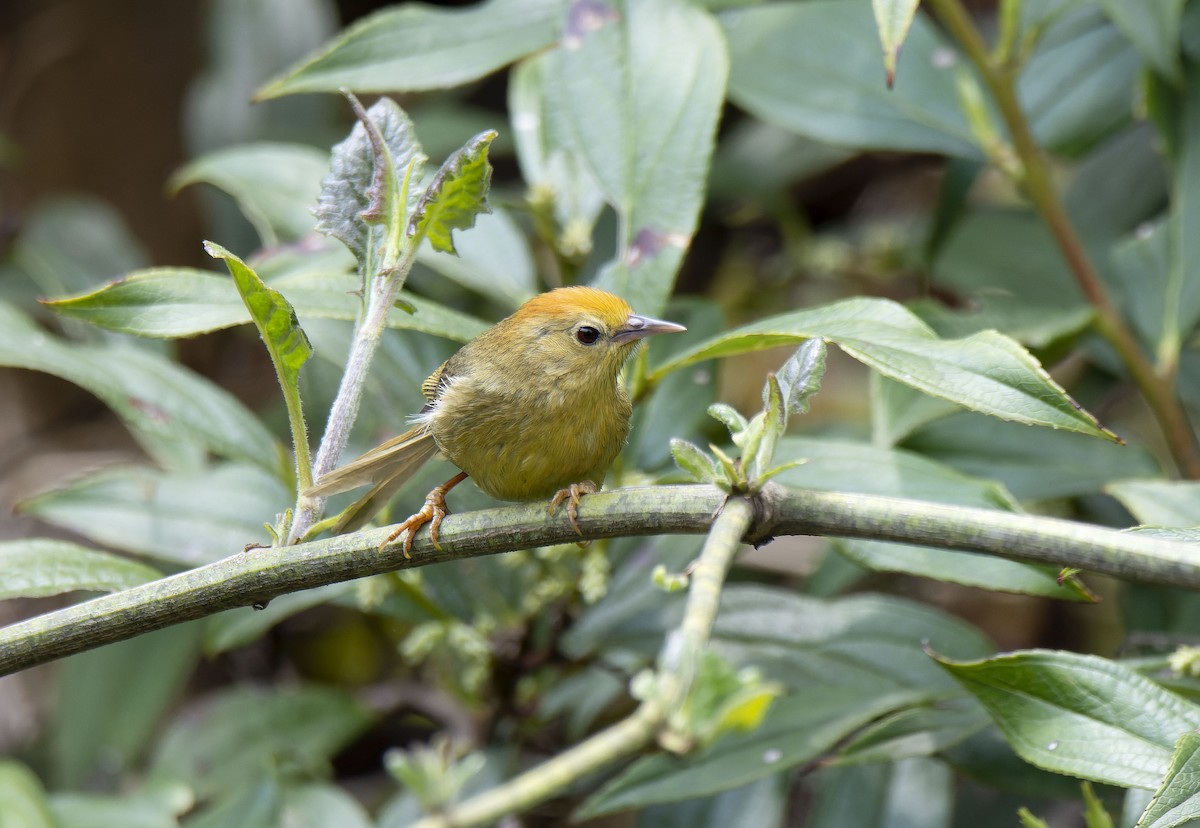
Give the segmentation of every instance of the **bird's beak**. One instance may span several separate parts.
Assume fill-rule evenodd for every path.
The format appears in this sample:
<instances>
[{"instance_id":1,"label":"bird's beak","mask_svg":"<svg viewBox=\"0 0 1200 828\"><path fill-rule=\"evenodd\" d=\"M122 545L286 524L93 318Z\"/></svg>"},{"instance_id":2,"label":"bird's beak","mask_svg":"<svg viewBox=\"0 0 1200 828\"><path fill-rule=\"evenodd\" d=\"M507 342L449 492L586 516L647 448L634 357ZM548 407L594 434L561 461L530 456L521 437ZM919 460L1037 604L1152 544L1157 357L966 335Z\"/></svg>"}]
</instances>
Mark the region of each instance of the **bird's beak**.
<instances>
[{"instance_id":1,"label":"bird's beak","mask_svg":"<svg viewBox=\"0 0 1200 828\"><path fill-rule=\"evenodd\" d=\"M620 329L613 334L613 340L620 342L632 342L656 334L662 333L681 332L687 330L684 326L667 321L659 320L635 314L631 314Z\"/></svg>"}]
</instances>

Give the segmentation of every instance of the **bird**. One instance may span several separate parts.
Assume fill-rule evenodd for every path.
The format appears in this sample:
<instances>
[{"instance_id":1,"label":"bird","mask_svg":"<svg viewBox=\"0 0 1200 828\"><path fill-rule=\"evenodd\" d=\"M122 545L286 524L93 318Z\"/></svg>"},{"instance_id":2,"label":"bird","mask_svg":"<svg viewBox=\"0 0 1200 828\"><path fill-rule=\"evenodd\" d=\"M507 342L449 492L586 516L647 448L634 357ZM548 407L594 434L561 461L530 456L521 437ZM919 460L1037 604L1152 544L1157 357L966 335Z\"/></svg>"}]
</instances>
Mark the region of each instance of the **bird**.
<instances>
[{"instance_id":1,"label":"bird","mask_svg":"<svg viewBox=\"0 0 1200 828\"><path fill-rule=\"evenodd\" d=\"M439 548L438 533L447 511L446 494L469 476L482 491L500 500L529 502L547 498L551 515L566 500L569 519L576 532L583 535L576 521L581 497L597 491L629 434L632 405L619 380L622 368L644 338L657 334L686 331L682 325L637 314L622 297L589 286L569 286L532 296L512 314L467 343L429 376L420 387L427 402L413 419L414 427L316 480L304 494L314 498L373 484L367 494L337 517L334 533L351 531L365 524L420 467L439 452L461 471L429 493L422 508L402 523L379 545L382 551L404 533L404 555L409 557L416 532L428 522L434 547Z\"/></svg>"}]
</instances>

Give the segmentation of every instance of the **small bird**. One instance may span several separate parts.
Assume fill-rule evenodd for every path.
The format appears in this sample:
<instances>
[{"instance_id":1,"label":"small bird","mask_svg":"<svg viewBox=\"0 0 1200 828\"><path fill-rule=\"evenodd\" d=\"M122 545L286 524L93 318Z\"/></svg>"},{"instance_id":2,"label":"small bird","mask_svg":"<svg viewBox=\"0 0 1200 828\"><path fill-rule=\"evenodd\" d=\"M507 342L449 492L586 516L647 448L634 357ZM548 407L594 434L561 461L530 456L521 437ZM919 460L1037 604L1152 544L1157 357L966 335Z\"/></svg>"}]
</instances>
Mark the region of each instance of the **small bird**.
<instances>
[{"instance_id":1,"label":"small bird","mask_svg":"<svg viewBox=\"0 0 1200 828\"><path fill-rule=\"evenodd\" d=\"M428 460L439 451L462 471L429 493L422 509L400 524L380 546L382 550L405 532L404 553L408 558L415 533L428 522L437 547L439 526L447 513L445 495L469 475L485 493L502 500L527 501L549 498L551 514L565 499L570 520L578 534L578 506L582 495L596 492L628 436L632 406L618 379L623 366L643 337L687 330L681 325L637 315L622 298L592 287L563 287L531 298L511 315L466 344L421 384L427 403L415 417L416 426L317 480L305 495L323 496L374 483L372 490L341 514L334 531L350 531L362 525Z\"/></svg>"}]
</instances>

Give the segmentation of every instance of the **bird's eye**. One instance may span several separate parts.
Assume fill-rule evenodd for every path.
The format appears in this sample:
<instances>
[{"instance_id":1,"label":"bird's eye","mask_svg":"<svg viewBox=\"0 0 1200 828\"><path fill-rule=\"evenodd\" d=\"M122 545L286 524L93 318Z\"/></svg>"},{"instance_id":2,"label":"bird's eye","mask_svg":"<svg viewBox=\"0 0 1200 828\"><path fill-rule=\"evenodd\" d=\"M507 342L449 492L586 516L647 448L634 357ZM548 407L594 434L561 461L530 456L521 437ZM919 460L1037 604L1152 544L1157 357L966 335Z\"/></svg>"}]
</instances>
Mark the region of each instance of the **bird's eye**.
<instances>
[{"instance_id":1,"label":"bird's eye","mask_svg":"<svg viewBox=\"0 0 1200 828\"><path fill-rule=\"evenodd\" d=\"M581 326L576 332L576 337L579 342L585 345L592 345L599 339L600 333L596 328L589 326Z\"/></svg>"}]
</instances>

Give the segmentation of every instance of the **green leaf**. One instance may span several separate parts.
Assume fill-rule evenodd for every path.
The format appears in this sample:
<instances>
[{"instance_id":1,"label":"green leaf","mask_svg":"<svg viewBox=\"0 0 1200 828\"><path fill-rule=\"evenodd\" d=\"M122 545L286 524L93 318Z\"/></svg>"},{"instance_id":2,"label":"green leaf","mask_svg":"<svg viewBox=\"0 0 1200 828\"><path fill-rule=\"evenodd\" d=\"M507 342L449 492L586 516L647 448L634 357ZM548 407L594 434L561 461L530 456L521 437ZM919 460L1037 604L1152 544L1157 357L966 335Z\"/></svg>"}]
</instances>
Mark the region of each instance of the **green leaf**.
<instances>
[{"instance_id":1,"label":"green leaf","mask_svg":"<svg viewBox=\"0 0 1200 828\"><path fill-rule=\"evenodd\" d=\"M872 0L872 6L883 52L883 62L889 88L893 87L899 53L911 26L919 4L919 0Z\"/></svg>"},{"instance_id":2,"label":"green leaf","mask_svg":"<svg viewBox=\"0 0 1200 828\"><path fill-rule=\"evenodd\" d=\"M880 69L878 34L866 4L819 0L815 2L767 5L724 16L732 59L729 96L733 102L769 123L842 147L930 152L977 159L983 157L960 107L952 69L961 60L933 27L920 17L914 19L898 64L896 88L888 89Z\"/></svg>"},{"instance_id":3,"label":"green leaf","mask_svg":"<svg viewBox=\"0 0 1200 828\"><path fill-rule=\"evenodd\" d=\"M239 258L215 243L206 242L205 246L210 255L224 261L270 355L285 396L295 392L300 369L312 354L312 348L297 319L295 310L281 293L265 285L258 275Z\"/></svg>"},{"instance_id":4,"label":"green leaf","mask_svg":"<svg viewBox=\"0 0 1200 828\"><path fill-rule=\"evenodd\" d=\"M330 783L285 787L284 792L281 824L291 828L374 828L375 824L360 803L342 788Z\"/></svg>"},{"instance_id":5,"label":"green leaf","mask_svg":"<svg viewBox=\"0 0 1200 828\"><path fill-rule=\"evenodd\" d=\"M1029 763L1051 771L1125 787L1157 788L1169 768L1173 746L1183 734L1200 726L1200 709L1126 667L1106 659L1059 651L1029 650L975 662L937 661L984 705L1016 752Z\"/></svg>"},{"instance_id":6,"label":"green leaf","mask_svg":"<svg viewBox=\"0 0 1200 828\"><path fill-rule=\"evenodd\" d=\"M817 759L834 749L839 741L874 719L911 701L915 695L911 691L880 695L862 694L846 688L835 691L814 689L777 700L758 729L752 732L727 736L717 741L708 751L682 759L662 754L639 759L585 802L576 815L580 819L653 804L680 801L734 789Z\"/></svg>"},{"instance_id":7,"label":"green leaf","mask_svg":"<svg viewBox=\"0 0 1200 828\"><path fill-rule=\"evenodd\" d=\"M781 474L779 480L787 486L908 498L979 508L1015 510L1017 506L1004 488L991 481L973 478L912 453L835 440L786 437L777 450L778 458L805 458L804 464ZM982 554L864 540L839 540L834 549L858 564L882 571L897 571L992 590L1040 595L1070 600L1092 600L1092 595L1074 578L1060 584L1058 567L1020 563Z\"/></svg>"},{"instance_id":8,"label":"green leaf","mask_svg":"<svg viewBox=\"0 0 1200 828\"><path fill-rule=\"evenodd\" d=\"M165 785L117 795L71 792L54 793L50 799L50 806L59 828L160 828L179 828L179 818L194 806L194 795L185 785Z\"/></svg>"},{"instance_id":9,"label":"green leaf","mask_svg":"<svg viewBox=\"0 0 1200 828\"><path fill-rule=\"evenodd\" d=\"M424 244L417 253L417 261L457 283L512 309L516 308L538 291L536 273L531 251L522 230L507 210L490 204L489 212L478 214L470 233L460 234L454 243L456 255L437 251ZM411 296L401 294L406 301L411 301ZM389 317L389 324L395 324Z\"/></svg>"},{"instance_id":10,"label":"green leaf","mask_svg":"<svg viewBox=\"0 0 1200 828\"><path fill-rule=\"evenodd\" d=\"M153 760L149 776L151 780L181 780L191 785L201 799L214 796L260 774L284 767L309 775L325 770L331 756L368 726L374 717L367 707L346 692L310 685L275 689L241 688L224 690L214 695L199 715L178 719L164 736Z\"/></svg>"},{"instance_id":11,"label":"green leaf","mask_svg":"<svg viewBox=\"0 0 1200 828\"><path fill-rule=\"evenodd\" d=\"M1161 527L1186 528L1200 526L1200 482L1145 479L1117 481L1109 484L1104 490L1123 504L1141 524Z\"/></svg>"},{"instance_id":12,"label":"green leaf","mask_svg":"<svg viewBox=\"0 0 1200 828\"><path fill-rule=\"evenodd\" d=\"M1196 187L1200 187L1200 65L1189 63L1186 74L1186 86L1180 102L1179 127L1181 137L1174 169L1170 223L1171 256L1163 308L1164 314L1159 341L1159 357L1175 361L1182 343L1200 320L1200 276L1197 269L1200 265L1200 248L1192 230L1200 215L1200 207L1197 203Z\"/></svg>"},{"instance_id":13,"label":"green leaf","mask_svg":"<svg viewBox=\"0 0 1200 828\"><path fill-rule=\"evenodd\" d=\"M43 538L26 539L0 542L0 568L5 574L0 586L0 599L56 595L73 591L115 592L161 577L158 571L141 563L108 553L89 549L70 542Z\"/></svg>"},{"instance_id":14,"label":"green leaf","mask_svg":"<svg viewBox=\"0 0 1200 828\"><path fill-rule=\"evenodd\" d=\"M695 482L715 484L728 483L718 464L698 447L687 441L676 438L670 440L671 452L678 467L690 476Z\"/></svg>"},{"instance_id":15,"label":"green leaf","mask_svg":"<svg viewBox=\"0 0 1200 828\"><path fill-rule=\"evenodd\" d=\"M909 825L925 828L950 828L954 821L955 780L950 769L942 762L917 757L886 765L820 769L814 779L818 786L806 828L847 828L853 826L880 828Z\"/></svg>"},{"instance_id":16,"label":"green leaf","mask_svg":"<svg viewBox=\"0 0 1200 828\"><path fill-rule=\"evenodd\" d=\"M547 109L559 123L550 134L565 143L549 150L551 155L560 150L584 163L619 216L616 258L598 275L595 285L625 297L641 314L661 314L678 268L697 226L728 74L726 45L713 16L682 0L646 3L633 0L601 0L571 4L561 47L541 57Z\"/></svg>"},{"instance_id":17,"label":"green leaf","mask_svg":"<svg viewBox=\"0 0 1200 828\"><path fill-rule=\"evenodd\" d=\"M1099 4L1111 21L1135 46L1146 64L1162 75L1177 83L1182 81L1179 50L1181 21L1185 0L1153 0L1149 3L1142 0L1099 0Z\"/></svg>"},{"instance_id":18,"label":"green leaf","mask_svg":"<svg viewBox=\"0 0 1200 828\"><path fill-rule=\"evenodd\" d=\"M137 439L157 461L171 468L197 468L206 450L229 458L249 461L274 473L280 469L280 445L261 423L227 391L161 356L122 344L72 344L44 332L14 308L0 302L0 362L2 366L41 371L75 383L104 401L129 427Z\"/></svg>"},{"instance_id":19,"label":"green leaf","mask_svg":"<svg viewBox=\"0 0 1200 828\"><path fill-rule=\"evenodd\" d=\"M252 466L229 464L201 472L169 474L141 467L110 468L80 478L60 489L33 497L20 504L21 511L77 532L95 542L140 555L189 567L208 563L241 551L247 543L265 540L264 522L273 522L275 515L289 505L289 494L278 479Z\"/></svg>"},{"instance_id":20,"label":"green leaf","mask_svg":"<svg viewBox=\"0 0 1200 828\"><path fill-rule=\"evenodd\" d=\"M871 371L869 388L871 408L872 443L882 447L894 447L923 426L962 410L952 402L926 395L916 389ZM1028 431L1022 428L1023 434Z\"/></svg>"},{"instance_id":21,"label":"green leaf","mask_svg":"<svg viewBox=\"0 0 1200 828\"><path fill-rule=\"evenodd\" d=\"M786 414L803 414L807 412L810 400L819 390L826 366L826 347L821 339L810 339L805 341L775 374L782 397L783 408ZM764 405L769 404L767 390L764 388Z\"/></svg>"},{"instance_id":22,"label":"green leaf","mask_svg":"<svg viewBox=\"0 0 1200 828\"><path fill-rule=\"evenodd\" d=\"M228 193L254 227L263 246L270 247L302 238L314 230L315 221L311 209L320 194L322 177L329 168L328 153L305 145L293 144L257 143L233 146L212 152L190 162L172 176L169 186L173 192L192 184L208 183Z\"/></svg>"},{"instance_id":23,"label":"green leaf","mask_svg":"<svg viewBox=\"0 0 1200 828\"><path fill-rule=\"evenodd\" d=\"M223 259L269 354L284 398L295 451L295 467L299 490L303 491L312 484L312 476L306 423L304 419L299 389L299 371L313 353L311 345L297 318L295 310L282 294L264 284L258 275L236 256L215 243L205 242L205 249L213 258Z\"/></svg>"},{"instance_id":24,"label":"green leaf","mask_svg":"<svg viewBox=\"0 0 1200 828\"><path fill-rule=\"evenodd\" d=\"M13 246L13 261L33 280L44 296L87 290L122 273L148 265L149 257L113 207L97 199L76 196L47 199L23 217L20 235Z\"/></svg>"},{"instance_id":25,"label":"green leaf","mask_svg":"<svg viewBox=\"0 0 1200 828\"><path fill-rule=\"evenodd\" d=\"M1175 746L1166 775L1149 805L1137 823L1136 828L1171 828L1191 824L1200 819L1200 789L1197 785L1197 779L1200 775L1200 734L1189 732L1181 736Z\"/></svg>"},{"instance_id":26,"label":"green leaf","mask_svg":"<svg viewBox=\"0 0 1200 828\"><path fill-rule=\"evenodd\" d=\"M776 826L785 824L787 793L783 775L762 779L752 784L707 797L702 797L668 805L650 806L639 814L637 824L641 828L728 828L732 826Z\"/></svg>"},{"instance_id":27,"label":"green leaf","mask_svg":"<svg viewBox=\"0 0 1200 828\"><path fill-rule=\"evenodd\" d=\"M1039 39L1037 49L1018 77L1018 94L1038 143L1053 152L1077 153L1131 120L1130 95L1136 84L1141 61L1133 47L1106 19L1095 5L1081 3L1050 26Z\"/></svg>"},{"instance_id":28,"label":"green leaf","mask_svg":"<svg viewBox=\"0 0 1200 828\"><path fill-rule=\"evenodd\" d=\"M1141 446L1098 442L1086 436L1062 431L1036 430L970 413L959 413L920 428L905 441L903 447L970 476L993 479L1001 483L1021 501L1081 496L1094 493L1112 481L1134 476L1157 476L1162 474L1161 468L1152 454Z\"/></svg>"},{"instance_id":29,"label":"green leaf","mask_svg":"<svg viewBox=\"0 0 1200 828\"><path fill-rule=\"evenodd\" d=\"M1111 283L1115 300L1143 340L1152 347L1161 348L1165 343L1164 337L1173 342L1178 335L1178 305L1171 305L1168 296L1177 296L1179 285L1171 282L1182 274L1173 267L1175 221L1161 220L1142 225L1130 236L1115 243L1110 250L1112 269Z\"/></svg>"},{"instance_id":30,"label":"green leaf","mask_svg":"<svg viewBox=\"0 0 1200 828\"><path fill-rule=\"evenodd\" d=\"M970 697L946 700L937 700L925 706L910 707L883 718L865 728L846 743L835 762L840 765L885 763L921 756L934 756L966 739L989 724L990 720L981 707Z\"/></svg>"},{"instance_id":31,"label":"green leaf","mask_svg":"<svg viewBox=\"0 0 1200 828\"><path fill-rule=\"evenodd\" d=\"M302 92L334 92L344 87L363 92L417 91L450 87L479 79L526 55L554 44L562 9L559 0L493 0L465 9L440 9L415 3L384 9L353 24L319 52L264 86L256 96L261 99Z\"/></svg>"},{"instance_id":32,"label":"green leaf","mask_svg":"<svg viewBox=\"0 0 1200 828\"><path fill-rule=\"evenodd\" d=\"M477 214L490 212L487 201L492 171L488 158L488 149L498 134L494 131L487 131L476 136L446 160L415 206L409 219L407 233L414 244L427 239L433 250L456 254L451 230L466 230L474 226Z\"/></svg>"},{"instance_id":33,"label":"green leaf","mask_svg":"<svg viewBox=\"0 0 1200 828\"><path fill-rule=\"evenodd\" d=\"M5 805L0 815L0 828L60 828L49 808L44 789L36 775L23 764L12 760L0 761L0 801Z\"/></svg>"},{"instance_id":34,"label":"green leaf","mask_svg":"<svg viewBox=\"0 0 1200 828\"><path fill-rule=\"evenodd\" d=\"M957 653L960 658L985 657L994 649L975 628L936 610L901 599L866 594L827 600L808 597L773 588L745 585L727 586L713 633L713 647L736 664L759 667L767 677L797 691L840 688L858 693L888 694L906 688L945 697L954 695L955 686L931 663L922 649L922 642Z\"/></svg>"},{"instance_id":35,"label":"green leaf","mask_svg":"<svg viewBox=\"0 0 1200 828\"><path fill-rule=\"evenodd\" d=\"M188 337L250 322L250 315L231 280L204 271L183 268L158 268L135 273L91 293L46 302L52 310L118 332L157 337ZM360 280L343 270L301 270L268 280L267 285L285 292L301 318L326 318L354 321L359 303L353 294ZM401 300L415 308L413 313L389 313L388 327L420 331L466 343L487 327L487 323L409 293L401 293Z\"/></svg>"},{"instance_id":36,"label":"green leaf","mask_svg":"<svg viewBox=\"0 0 1200 828\"><path fill-rule=\"evenodd\" d=\"M176 705L199 660L199 622L181 624L71 656L58 665L54 698L55 716L48 721L48 754L55 787L59 789L79 789L102 775L123 779L135 766L139 767L148 744L161 728L165 716Z\"/></svg>"},{"instance_id":37,"label":"green leaf","mask_svg":"<svg viewBox=\"0 0 1200 828\"><path fill-rule=\"evenodd\" d=\"M954 331L960 335L987 327L995 327L1031 347L1043 347L1088 325L1094 313L1069 275L1068 265L1043 222L1029 211L990 211L972 213L957 224L933 265L936 284L955 293L962 302L981 309L974 314L947 316L946 323L970 324L969 331ZM947 336L953 329L936 319L928 320Z\"/></svg>"},{"instance_id":38,"label":"green leaf","mask_svg":"<svg viewBox=\"0 0 1200 828\"><path fill-rule=\"evenodd\" d=\"M426 157L416 137L412 123L405 112L390 98L382 97L365 113L377 132L373 140L362 120L355 123L348 137L333 148L329 174L324 178L315 211L317 230L344 243L358 260L361 272L370 272L373 268L368 264L376 254L383 232L373 224L381 215L387 193L399 194L403 188L403 178L412 168L412 179L417 180ZM366 219L374 214L370 223Z\"/></svg>"},{"instance_id":39,"label":"green leaf","mask_svg":"<svg viewBox=\"0 0 1200 828\"><path fill-rule=\"evenodd\" d=\"M1029 353L1013 340L992 330L955 340L943 340L908 310L889 300L858 297L820 307L768 318L722 335L697 346L651 373L651 380L700 360L756 351L818 337L834 342L846 353L887 376L932 395L1001 419L1074 431L1114 439L1091 415L1079 408Z\"/></svg>"}]
</instances>

